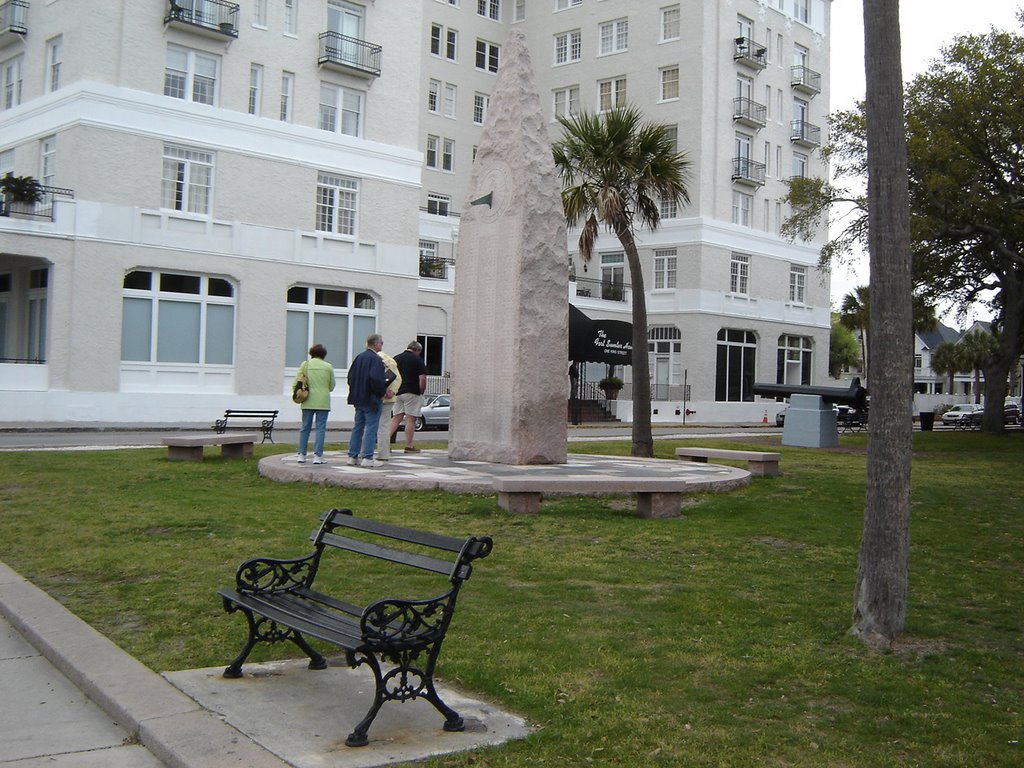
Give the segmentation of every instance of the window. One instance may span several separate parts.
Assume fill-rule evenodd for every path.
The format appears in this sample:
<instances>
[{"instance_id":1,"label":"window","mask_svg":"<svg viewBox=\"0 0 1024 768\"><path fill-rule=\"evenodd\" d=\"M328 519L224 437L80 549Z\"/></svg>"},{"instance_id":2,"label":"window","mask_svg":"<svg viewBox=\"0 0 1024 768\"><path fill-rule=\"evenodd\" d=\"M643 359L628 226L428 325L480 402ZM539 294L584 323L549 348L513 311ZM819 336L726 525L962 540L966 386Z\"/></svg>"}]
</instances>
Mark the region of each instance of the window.
<instances>
[{"instance_id":1,"label":"window","mask_svg":"<svg viewBox=\"0 0 1024 768\"><path fill-rule=\"evenodd\" d=\"M779 337L777 355L777 372L776 383L792 385L811 385L812 339L791 335L783 335Z\"/></svg>"},{"instance_id":2,"label":"window","mask_svg":"<svg viewBox=\"0 0 1024 768\"><path fill-rule=\"evenodd\" d=\"M446 279L446 263L437 257L438 243L433 241L423 240L419 240L419 276L423 278L432 279Z\"/></svg>"},{"instance_id":3,"label":"window","mask_svg":"<svg viewBox=\"0 0 1024 768\"><path fill-rule=\"evenodd\" d=\"M213 167L213 154L208 152L165 144L163 151L162 208L202 215L209 215L211 206Z\"/></svg>"},{"instance_id":4,"label":"window","mask_svg":"<svg viewBox=\"0 0 1024 768\"><path fill-rule=\"evenodd\" d=\"M475 64L476 68L485 71L492 73L496 73L499 67L500 53L500 46L483 40L476 40L476 55Z\"/></svg>"},{"instance_id":5,"label":"window","mask_svg":"<svg viewBox=\"0 0 1024 768\"><path fill-rule=\"evenodd\" d=\"M661 401L673 399L671 387L682 383L682 333L676 326L652 326L648 333L648 346L650 371L653 376L652 399ZM689 397L688 390L683 397Z\"/></svg>"},{"instance_id":6,"label":"window","mask_svg":"<svg viewBox=\"0 0 1024 768\"><path fill-rule=\"evenodd\" d=\"M660 98L662 101L671 100L679 99L679 69L677 65L660 70Z\"/></svg>"},{"instance_id":7,"label":"window","mask_svg":"<svg viewBox=\"0 0 1024 768\"><path fill-rule=\"evenodd\" d=\"M677 5L661 8L661 40L664 41L676 40L680 38L681 28L680 22L681 20L680 7Z\"/></svg>"},{"instance_id":8,"label":"window","mask_svg":"<svg viewBox=\"0 0 1024 768\"><path fill-rule=\"evenodd\" d=\"M495 21L500 21L500 13L501 5L500 0L477 0L477 14Z\"/></svg>"},{"instance_id":9,"label":"window","mask_svg":"<svg viewBox=\"0 0 1024 768\"><path fill-rule=\"evenodd\" d=\"M425 163L426 167L436 169L439 167L439 153L440 137L433 135L428 135L426 140L425 155Z\"/></svg>"},{"instance_id":10,"label":"window","mask_svg":"<svg viewBox=\"0 0 1024 768\"><path fill-rule=\"evenodd\" d=\"M358 198L358 180L329 173L319 172L316 199L316 230L318 231L350 236L355 236L356 229Z\"/></svg>"},{"instance_id":11,"label":"window","mask_svg":"<svg viewBox=\"0 0 1024 768\"><path fill-rule=\"evenodd\" d=\"M7 346L8 310L9 296L11 292L11 273L0 273L0 362L8 357Z\"/></svg>"},{"instance_id":12,"label":"window","mask_svg":"<svg viewBox=\"0 0 1024 768\"><path fill-rule=\"evenodd\" d=\"M28 319L26 356L29 360L42 362L46 360L48 289L48 267L29 270L29 288L27 296Z\"/></svg>"},{"instance_id":13,"label":"window","mask_svg":"<svg viewBox=\"0 0 1024 768\"><path fill-rule=\"evenodd\" d=\"M483 125L486 119L487 111L489 107L489 95L480 93L474 93L473 122L479 125Z\"/></svg>"},{"instance_id":14,"label":"window","mask_svg":"<svg viewBox=\"0 0 1024 768\"><path fill-rule=\"evenodd\" d=\"M806 178L809 158L807 155L800 153L794 152L792 159L792 178Z\"/></svg>"},{"instance_id":15,"label":"window","mask_svg":"<svg viewBox=\"0 0 1024 768\"><path fill-rule=\"evenodd\" d=\"M794 0L794 15L797 20L806 24L810 24L810 0Z\"/></svg>"},{"instance_id":16,"label":"window","mask_svg":"<svg viewBox=\"0 0 1024 768\"><path fill-rule=\"evenodd\" d=\"M732 200L732 223L737 225L751 227L751 218L753 198L751 195L737 191L733 191Z\"/></svg>"},{"instance_id":17,"label":"window","mask_svg":"<svg viewBox=\"0 0 1024 768\"><path fill-rule=\"evenodd\" d=\"M428 193L427 208L427 213L442 216L450 216L451 199L449 195L430 192L432 193Z\"/></svg>"},{"instance_id":18,"label":"window","mask_svg":"<svg viewBox=\"0 0 1024 768\"><path fill-rule=\"evenodd\" d=\"M730 270L730 292L734 294L745 295L749 294L749 273L750 257L746 255L733 253L731 257Z\"/></svg>"},{"instance_id":19,"label":"window","mask_svg":"<svg viewBox=\"0 0 1024 768\"><path fill-rule=\"evenodd\" d=\"M673 152L678 152L678 125L665 125L665 133L666 137L670 143Z\"/></svg>"},{"instance_id":20,"label":"window","mask_svg":"<svg viewBox=\"0 0 1024 768\"><path fill-rule=\"evenodd\" d=\"M677 253L676 249L658 249L654 251L654 288L659 289L676 288Z\"/></svg>"},{"instance_id":21,"label":"window","mask_svg":"<svg viewBox=\"0 0 1024 768\"><path fill-rule=\"evenodd\" d=\"M454 172L455 141L451 139L445 138L442 144L442 149L441 166L442 170L449 172Z\"/></svg>"},{"instance_id":22,"label":"window","mask_svg":"<svg viewBox=\"0 0 1024 768\"><path fill-rule=\"evenodd\" d=\"M442 85L440 81L431 78L428 83L427 98L427 110L434 113L439 113L440 96Z\"/></svg>"},{"instance_id":23,"label":"window","mask_svg":"<svg viewBox=\"0 0 1024 768\"><path fill-rule=\"evenodd\" d=\"M604 55L626 51L628 47L628 19L620 19L604 23L599 26L599 54Z\"/></svg>"},{"instance_id":24,"label":"window","mask_svg":"<svg viewBox=\"0 0 1024 768\"><path fill-rule=\"evenodd\" d=\"M43 139L40 144L40 171L39 182L45 186L55 186L56 178L56 136L50 136Z\"/></svg>"},{"instance_id":25,"label":"window","mask_svg":"<svg viewBox=\"0 0 1024 768\"><path fill-rule=\"evenodd\" d=\"M431 29L430 50L431 54L452 61L457 61L457 45L458 31L444 28L441 24L432 24Z\"/></svg>"},{"instance_id":26,"label":"window","mask_svg":"<svg viewBox=\"0 0 1024 768\"><path fill-rule=\"evenodd\" d=\"M625 258L622 252L601 254L601 299L620 301L624 300L624 286Z\"/></svg>"},{"instance_id":27,"label":"window","mask_svg":"<svg viewBox=\"0 0 1024 768\"><path fill-rule=\"evenodd\" d=\"M582 5L583 0L556 0L556 5L555 7L556 11L566 10L568 8Z\"/></svg>"},{"instance_id":28,"label":"window","mask_svg":"<svg viewBox=\"0 0 1024 768\"><path fill-rule=\"evenodd\" d=\"M604 112L609 111L622 106L626 105L626 78L622 77L598 82L598 112Z\"/></svg>"},{"instance_id":29,"label":"window","mask_svg":"<svg viewBox=\"0 0 1024 768\"><path fill-rule=\"evenodd\" d=\"M352 356L351 350L361 350L368 335L377 331L377 300L372 294L339 287L297 285L286 291L286 319L285 364L286 368L297 368L306 360L309 347L316 343L324 344L328 351L328 357L337 363L337 367L346 368Z\"/></svg>"},{"instance_id":30,"label":"window","mask_svg":"<svg viewBox=\"0 0 1024 768\"><path fill-rule=\"evenodd\" d=\"M265 28L267 27L267 0L254 0L252 24L255 26Z\"/></svg>"},{"instance_id":31,"label":"window","mask_svg":"<svg viewBox=\"0 0 1024 768\"><path fill-rule=\"evenodd\" d=\"M359 91L322 82L320 90L320 120L319 127L324 130L350 136L360 136L363 99L363 94Z\"/></svg>"},{"instance_id":32,"label":"window","mask_svg":"<svg viewBox=\"0 0 1024 768\"><path fill-rule=\"evenodd\" d=\"M248 113L255 116L259 115L261 111L263 76L263 66L258 64L252 64L250 68L250 77L248 107Z\"/></svg>"},{"instance_id":33,"label":"window","mask_svg":"<svg viewBox=\"0 0 1024 768\"><path fill-rule=\"evenodd\" d=\"M720 329L717 336L716 401L723 402L753 402L753 386L755 377L756 335L750 330Z\"/></svg>"},{"instance_id":34,"label":"window","mask_svg":"<svg viewBox=\"0 0 1024 768\"><path fill-rule=\"evenodd\" d=\"M789 293L789 301L794 303L803 304L805 301L806 267L797 265L791 265L790 270Z\"/></svg>"},{"instance_id":35,"label":"window","mask_svg":"<svg viewBox=\"0 0 1024 768\"><path fill-rule=\"evenodd\" d=\"M57 36L47 42L47 68L46 87L48 92L52 92L60 89L61 79L62 51L62 36Z\"/></svg>"},{"instance_id":36,"label":"window","mask_svg":"<svg viewBox=\"0 0 1024 768\"><path fill-rule=\"evenodd\" d=\"M233 365L236 294L234 283L220 277L164 272L132 271L123 278L121 360L126 362L191 364L198 365Z\"/></svg>"},{"instance_id":37,"label":"window","mask_svg":"<svg viewBox=\"0 0 1024 768\"><path fill-rule=\"evenodd\" d=\"M804 46L798 44L794 44L793 65L797 67L805 67L808 65L809 57L809 49Z\"/></svg>"},{"instance_id":38,"label":"window","mask_svg":"<svg viewBox=\"0 0 1024 768\"><path fill-rule=\"evenodd\" d=\"M523 22L526 18L526 0L514 0L513 11L513 22Z\"/></svg>"},{"instance_id":39,"label":"window","mask_svg":"<svg viewBox=\"0 0 1024 768\"><path fill-rule=\"evenodd\" d=\"M553 112L556 117L567 117L573 115L579 114L579 100L580 96L579 87L574 85L566 88L559 89L554 91L554 108Z\"/></svg>"},{"instance_id":40,"label":"window","mask_svg":"<svg viewBox=\"0 0 1024 768\"><path fill-rule=\"evenodd\" d=\"M738 14L737 19L736 33L737 37L749 38L753 38L753 20Z\"/></svg>"},{"instance_id":41,"label":"window","mask_svg":"<svg viewBox=\"0 0 1024 768\"><path fill-rule=\"evenodd\" d=\"M581 60L582 51L581 32L579 29L554 35L554 64L563 64Z\"/></svg>"},{"instance_id":42,"label":"window","mask_svg":"<svg viewBox=\"0 0 1024 768\"><path fill-rule=\"evenodd\" d=\"M284 0L284 13L283 32L287 35L295 35L297 31L297 17L296 0Z\"/></svg>"},{"instance_id":43,"label":"window","mask_svg":"<svg viewBox=\"0 0 1024 768\"><path fill-rule=\"evenodd\" d=\"M291 122L292 100L294 85L294 74L289 72L282 72L279 114L279 120L287 122Z\"/></svg>"},{"instance_id":44,"label":"window","mask_svg":"<svg viewBox=\"0 0 1024 768\"><path fill-rule=\"evenodd\" d=\"M659 215L661 219L669 219L676 218L678 214L678 208L676 199L663 197L659 199Z\"/></svg>"},{"instance_id":45,"label":"window","mask_svg":"<svg viewBox=\"0 0 1024 768\"><path fill-rule=\"evenodd\" d=\"M205 53L172 45L167 46L164 85L164 96L211 105L215 104L219 58Z\"/></svg>"},{"instance_id":46,"label":"window","mask_svg":"<svg viewBox=\"0 0 1024 768\"><path fill-rule=\"evenodd\" d=\"M446 117L456 118L457 85L446 83L444 87L444 91L443 112Z\"/></svg>"}]
</instances>

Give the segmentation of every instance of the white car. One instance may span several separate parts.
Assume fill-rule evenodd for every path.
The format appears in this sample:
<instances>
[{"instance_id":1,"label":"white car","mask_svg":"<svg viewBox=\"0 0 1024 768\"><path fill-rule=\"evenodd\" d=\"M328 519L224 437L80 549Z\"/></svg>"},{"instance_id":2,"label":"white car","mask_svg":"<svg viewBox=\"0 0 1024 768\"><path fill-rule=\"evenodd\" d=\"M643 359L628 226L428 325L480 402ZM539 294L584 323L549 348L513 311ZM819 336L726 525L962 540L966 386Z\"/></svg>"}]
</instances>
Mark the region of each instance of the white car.
<instances>
[{"instance_id":1,"label":"white car","mask_svg":"<svg viewBox=\"0 0 1024 768\"><path fill-rule=\"evenodd\" d=\"M979 404L957 404L942 414L941 419L944 425L962 428L966 428L980 425L983 411L983 406Z\"/></svg>"}]
</instances>

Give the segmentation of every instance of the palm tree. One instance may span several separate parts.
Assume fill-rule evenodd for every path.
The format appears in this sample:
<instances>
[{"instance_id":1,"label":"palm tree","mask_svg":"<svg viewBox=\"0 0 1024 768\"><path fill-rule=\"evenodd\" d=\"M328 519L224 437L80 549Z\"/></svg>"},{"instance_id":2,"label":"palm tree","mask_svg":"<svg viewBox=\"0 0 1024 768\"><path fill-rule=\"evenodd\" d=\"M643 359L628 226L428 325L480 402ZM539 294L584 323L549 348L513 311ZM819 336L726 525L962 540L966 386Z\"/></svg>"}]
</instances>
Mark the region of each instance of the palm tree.
<instances>
[{"instance_id":1,"label":"palm tree","mask_svg":"<svg viewBox=\"0 0 1024 768\"><path fill-rule=\"evenodd\" d=\"M868 369L868 330L870 318L870 312L869 287L864 285L855 287L854 291L844 296L840 309L840 321L843 326L858 334L860 338L862 371L865 382L869 382Z\"/></svg>"},{"instance_id":2,"label":"palm tree","mask_svg":"<svg viewBox=\"0 0 1024 768\"><path fill-rule=\"evenodd\" d=\"M949 376L949 392L953 395L955 386L955 374L969 370L970 364L965 358L962 347L953 342L947 341L939 344L932 353L930 367L936 374Z\"/></svg>"},{"instance_id":3,"label":"palm tree","mask_svg":"<svg viewBox=\"0 0 1024 768\"><path fill-rule=\"evenodd\" d=\"M973 370L974 380L974 403L981 403L981 374L990 363L993 356L998 352L999 345L994 335L977 328L961 337L958 342L965 365L965 370Z\"/></svg>"},{"instance_id":4,"label":"palm tree","mask_svg":"<svg viewBox=\"0 0 1024 768\"><path fill-rule=\"evenodd\" d=\"M579 242L580 256L586 264L591 258L601 226L614 233L622 247L628 264L632 289L632 370L633 411L632 456L653 456L653 439L651 429L651 401L646 304L642 271L636 241L636 227L655 229L660 221L660 201L670 200L677 204L689 202L688 187L690 162L684 154L677 151L666 126L644 121L640 111L632 107L622 107L599 115L584 113L558 119L565 133L553 146L554 160L562 181L562 203L568 227L582 226Z\"/></svg>"}]
</instances>

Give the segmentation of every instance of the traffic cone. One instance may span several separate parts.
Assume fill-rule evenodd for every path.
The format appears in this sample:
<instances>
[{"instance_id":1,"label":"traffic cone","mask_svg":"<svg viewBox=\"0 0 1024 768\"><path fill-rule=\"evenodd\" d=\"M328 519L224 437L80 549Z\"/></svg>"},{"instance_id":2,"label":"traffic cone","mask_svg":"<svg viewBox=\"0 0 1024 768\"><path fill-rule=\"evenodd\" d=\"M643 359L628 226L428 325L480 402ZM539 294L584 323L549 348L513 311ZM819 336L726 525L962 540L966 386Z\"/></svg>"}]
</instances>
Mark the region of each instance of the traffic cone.
<instances>
[{"instance_id":1,"label":"traffic cone","mask_svg":"<svg viewBox=\"0 0 1024 768\"><path fill-rule=\"evenodd\" d=\"M762 424L767 424L769 423L767 410L764 410L764 415L762 420Z\"/></svg>"}]
</instances>

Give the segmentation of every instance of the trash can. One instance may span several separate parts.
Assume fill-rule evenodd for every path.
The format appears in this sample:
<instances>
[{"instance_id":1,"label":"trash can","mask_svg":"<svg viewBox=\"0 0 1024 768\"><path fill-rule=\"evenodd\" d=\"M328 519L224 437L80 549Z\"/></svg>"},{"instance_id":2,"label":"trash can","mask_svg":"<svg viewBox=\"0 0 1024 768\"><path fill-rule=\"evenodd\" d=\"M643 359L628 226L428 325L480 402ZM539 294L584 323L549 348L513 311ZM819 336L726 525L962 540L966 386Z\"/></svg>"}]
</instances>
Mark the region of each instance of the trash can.
<instances>
[{"instance_id":1,"label":"trash can","mask_svg":"<svg viewBox=\"0 0 1024 768\"><path fill-rule=\"evenodd\" d=\"M920 418L920 425L921 431L933 431L935 412L920 412L919 416Z\"/></svg>"}]
</instances>

